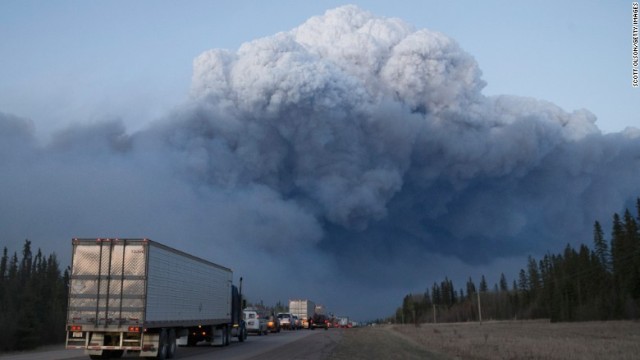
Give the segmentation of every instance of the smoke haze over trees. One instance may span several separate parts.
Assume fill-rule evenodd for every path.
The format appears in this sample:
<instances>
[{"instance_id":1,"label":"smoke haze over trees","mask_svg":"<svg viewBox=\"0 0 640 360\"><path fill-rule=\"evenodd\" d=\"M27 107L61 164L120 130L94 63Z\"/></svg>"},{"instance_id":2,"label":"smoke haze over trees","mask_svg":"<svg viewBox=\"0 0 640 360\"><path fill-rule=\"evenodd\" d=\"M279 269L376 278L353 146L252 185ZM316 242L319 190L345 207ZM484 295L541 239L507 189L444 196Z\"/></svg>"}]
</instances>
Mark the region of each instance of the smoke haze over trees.
<instances>
[{"instance_id":1,"label":"smoke haze over trees","mask_svg":"<svg viewBox=\"0 0 640 360\"><path fill-rule=\"evenodd\" d=\"M508 274L514 280L510 288L505 273L501 273L499 281L490 289L484 274L477 285L470 276L464 287L456 287L453 280L446 278L440 282L436 282L422 294L407 294L392 320L405 323L479 321L478 298L481 302L482 318L496 320L548 318L554 321L573 321L627 319L637 319L640 315L640 197L636 203L636 217L627 209L622 217L616 213L613 217L611 240L606 240L600 223L596 221L593 227L593 250L582 244L577 251L568 244L563 253L546 255L539 261L530 256L526 265L518 274ZM20 257L16 251L12 255L5 246L0 262L0 326L5 329L0 340L0 352L29 349L48 344L64 342L69 271L61 272L56 254L44 255L39 248L34 256L30 240L25 240ZM286 306L279 302L267 308L275 312L286 311ZM265 308L261 299L260 308Z\"/></svg>"},{"instance_id":2,"label":"smoke haze over trees","mask_svg":"<svg viewBox=\"0 0 640 360\"><path fill-rule=\"evenodd\" d=\"M530 256L526 265L514 279L513 286L509 288L504 272L492 290L487 288L486 279L482 276L478 291L470 277L465 288L457 289L449 279L436 283L423 294L405 296L402 306L396 311L395 322L454 322L479 320L478 298L481 304L482 318L499 320L548 318L554 321L570 321L636 319L640 318L640 198L636 204L637 217L627 209L622 217L616 212L613 217L610 241L606 240L600 223L596 221L593 227L593 250L583 244L577 250L568 244L562 253L545 255L538 261Z\"/></svg>"},{"instance_id":3,"label":"smoke haze over trees","mask_svg":"<svg viewBox=\"0 0 640 360\"><path fill-rule=\"evenodd\" d=\"M379 17L354 6L344 6L312 18L292 30L244 43L238 50L212 49L195 58L190 101L142 130L130 134L119 119L79 124L58 131L45 145L37 141L32 123L16 115L0 113L0 188L0 217L3 221L2 237L18 247L17 239L43 239L43 248L68 257L72 237L146 237L228 266L245 279L247 295L273 303L288 298L309 298L356 318L385 316L397 306L395 299L423 283L426 273L435 279L501 271L526 257L590 239L593 221L626 207L640 192L640 130L603 135L597 127L595 116L587 110L566 111L546 101L507 95L486 97L480 65L452 39L435 31L415 28L399 19Z\"/></svg>"}]
</instances>

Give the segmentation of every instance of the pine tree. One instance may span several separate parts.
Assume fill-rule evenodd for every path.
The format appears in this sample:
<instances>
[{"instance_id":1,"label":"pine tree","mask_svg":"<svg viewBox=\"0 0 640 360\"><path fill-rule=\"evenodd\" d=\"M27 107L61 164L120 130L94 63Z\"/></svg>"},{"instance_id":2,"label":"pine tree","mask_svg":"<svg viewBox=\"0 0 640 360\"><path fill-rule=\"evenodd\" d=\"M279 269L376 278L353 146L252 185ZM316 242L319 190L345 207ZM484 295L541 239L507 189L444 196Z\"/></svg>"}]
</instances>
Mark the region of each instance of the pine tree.
<instances>
[{"instance_id":1,"label":"pine tree","mask_svg":"<svg viewBox=\"0 0 640 360\"><path fill-rule=\"evenodd\" d=\"M626 293L635 301L640 299L640 264L637 260L637 255L640 250L640 238L638 230L638 225L628 209L624 213L624 223L623 221L626 253L626 258L624 262L624 266L627 272L626 280L624 284ZM637 304L630 304L631 307L637 308ZM635 309L630 309L631 312L635 312Z\"/></svg>"},{"instance_id":2,"label":"pine tree","mask_svg":"<svg viewBox=\"0 0 640 360\"><path fill-rule=\"evenodd\" d=\"M20 264L20 277L23 282L25 282L31 277L32 265L32 260L31 243L29 240L25 240L25 243L23 248L22 257Z\"/></svg>"},{"instance_id":3,"label":"pine tree","mask_svg":"<svg viewBox=\"0 0 640 360\"><path fill-rule=\"evenodd\" d=\"M501 273L500 280L500 292L507 292L508 290L508 284L505 276L504 273Z\"/></svg>"},{"instance_id":4,"label":"pine tree","mask_svg":"<svg viewBox=\"0 0 640 360\"><path fill-rule=\"evenodd\" d=\"M8 248L4 247L2 259L0 261L0 304L4 304L4 296L5 292L7 271L8 259ZM3 325L0 320L0 326L2 326Z\"/></svg>"},{"instance_id":5,"label":"pine tree","mask_svg":"<svg viewBox=\"0 0 640 360\"><path fill-rule=\"evenodd\" d=\"M639 243L638 226L635 220L627 209L625 212L622 222L618 214L614 214L611 245L612 261L613 267L614 291L617 297L616 302L616 311L617 315L625 318L633 316L638 310L637 300L640 300L640 283L640 261L637 261L640 246Z\"/></svg>"},{"instance_id":6,"label":"pine tree","mask_svg":"<svg viewBox=\"0 0 640 360\"><path fill-rule=\"evenodd\" d=\"M604 233L600 224L597 220L594 224L594 247L596 256L602 267L605 271L610 272L611 270L611 255L607 243L604 238Z\"/></svg>"},{"instance_id":7,"label":"pine tree","mask_svg":"<svg viewBox=\"0 0 640 360\"><path fill-rule=\"evenodd\" d=\"M7 275L8 255L8 250L6 246L5 248L4 246L2 259L0 261L0 282L4 281Z\"/></svg>"},{"instance_id":8,"label":"pine tree","mask_svg":"<svg viewBox=\"0 0 640 360\"><path fill-rule=\"evenodd\" d=\"M532 299L536 297L541 287L539 271L537 263L533 257L529 255L528 260L527 272L528 284L529 289Z\"/></svg>"},{"instance_id":9,"label":"pine tree","mask_svg":"<svg viewBox=\"0 0 640 360\"><path fill-rule=\"evenodd\" d=\"M9 264L8 277L9 280L13 280L17 279L18 275L18 260L17 253L14 252Z\"/></svg>"},{"instance_id":10,"label":"pine tree","mask_svg":"<svg viewBox=\"0 0 640 360\"><path fill-rule=\"evenodd\" d=\"M528 279L526 273L524 269L520 269L518 281L518 289L520 293L527 293L529 289Z\"/></svg>"},{"instance_id":11,"label":"pine tree","mask_svg":"<svg viewBox=\"0 0 640 360\"><path fill-rule=\"evenodd\" d=\"M482 274L480 284L479 286L479 290L481 293L486 292L488 291L488 287L487 282L484 275L483 276Z\"/></svg>"},{"instance_id":12,"label":"pine tree","mask_svg":"<svg viewBox=\"0 0 640 360\"><path fill-rule=\"evenodd\" d=\"M452 293L453 289L450 288L450 283L448 278L445 278L445 280L441 282L440 288L442 293L442 303L448 307L450 307L453 303Z\"/></svg>"},{"instance_id":13,"label":"pine tree","mask_svg":"<svg viewBox=\"0 0 640 360\"><path fill-rule=\"evenodd\" d=\"M466 285L467 289L467 298L472 300L473 299L474 299L476 292L476 287L471 277L469 277L469 278Z\"/></svg>"},{"instance_id":14,"label":"pine tree","mask_svg":"<svg viewBox=\"0 0 640 360\"><path fill-rule=\"evenodd\" d=\"M437 305L441 305L443 304L442 293L438 284L434 282L432 289L432 292L433 304Z\"/></svg>"}]
</instances>

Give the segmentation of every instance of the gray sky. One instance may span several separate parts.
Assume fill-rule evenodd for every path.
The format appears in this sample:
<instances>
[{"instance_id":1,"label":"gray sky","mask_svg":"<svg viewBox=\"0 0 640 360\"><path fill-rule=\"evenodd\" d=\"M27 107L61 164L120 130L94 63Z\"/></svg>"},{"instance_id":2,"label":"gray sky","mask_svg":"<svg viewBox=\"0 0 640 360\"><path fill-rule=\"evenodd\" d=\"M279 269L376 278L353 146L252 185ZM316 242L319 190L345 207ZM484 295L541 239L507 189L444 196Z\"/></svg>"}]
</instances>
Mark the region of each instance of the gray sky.
<instances>
[{"instance_id":1,"label":"gray sky","mask_svg":"<svg viewBox=\"0 0 640 360\"><path fill-rule=\"evenodd\" d=\"M566 244L590 243L593 221L607 223L612 213L631 205L640 192L638 159L640 154L636 89L631 89L630 5L600 2L515 4L509 1L492 4L409 2L356 2L360 7L341 7L330 1L309 5L298 2L191 2L189 6L172 2L70 2L42 3L25 1L0 5L0 32L12 35L0 44L0 160L3 170L0 180L0 242L17 252L25 238L68 261L71 237L146 237L226 265L245 278L245 289L253 300L269 303L307 297L335 312L361 319L391 315L406 293L421 291L448 275L459 288L468 277L496 282L502 270L511 282L527 256L561 251Z\"/></svg>"}]
</instances>

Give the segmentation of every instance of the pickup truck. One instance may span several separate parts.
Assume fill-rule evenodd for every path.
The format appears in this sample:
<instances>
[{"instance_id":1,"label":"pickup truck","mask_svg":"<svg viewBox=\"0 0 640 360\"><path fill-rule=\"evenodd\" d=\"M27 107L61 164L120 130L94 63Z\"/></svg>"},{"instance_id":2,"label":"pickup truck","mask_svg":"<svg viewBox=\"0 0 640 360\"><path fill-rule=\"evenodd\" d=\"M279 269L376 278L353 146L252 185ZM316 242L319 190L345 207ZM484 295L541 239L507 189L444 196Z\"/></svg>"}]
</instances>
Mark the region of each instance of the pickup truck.
<instances>
[{"instance_id":1,"label":"pickup truck","mask_svg":"<svg viewBox=\"0 0 640 360\"><path fill-rule=\"evenodd\" d=\"M283 329L292 330L296 329L295 324L293 317L291 313L278 313L277 316L280 321L281 327Z\"/></svg>"}]
</instances>

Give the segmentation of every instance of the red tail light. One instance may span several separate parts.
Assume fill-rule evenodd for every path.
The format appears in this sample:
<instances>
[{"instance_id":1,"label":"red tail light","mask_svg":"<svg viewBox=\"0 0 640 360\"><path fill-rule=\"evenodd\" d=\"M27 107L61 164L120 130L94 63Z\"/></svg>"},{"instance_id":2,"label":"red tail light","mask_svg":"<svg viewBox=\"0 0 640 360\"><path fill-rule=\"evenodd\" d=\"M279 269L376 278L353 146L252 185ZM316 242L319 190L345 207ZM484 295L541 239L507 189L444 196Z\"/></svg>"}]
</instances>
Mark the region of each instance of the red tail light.
<instances>
[{"instance_id":1,"label":"red tail light","mask_svg":"<svg viewBox=\"0 0 640 360\"><path fill-rule=\"evenodd\" d=\"M82 326L78 325L71 325L69 328L70 331L77 332L81 332L82 330Z\"/></svg>"},{"instance_id":2,"label":"red tail light","mask_svg":"<svg viewBox=\"0 0 640 360\"><path fill-rule=\"evenodd\" d=\"M129 326L128 328L128 332L136 332L136 333L140 332L140 327L136 326Z\"/></svg>"}]
</instances>

